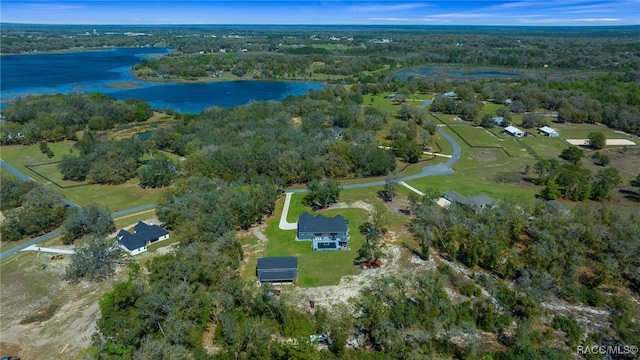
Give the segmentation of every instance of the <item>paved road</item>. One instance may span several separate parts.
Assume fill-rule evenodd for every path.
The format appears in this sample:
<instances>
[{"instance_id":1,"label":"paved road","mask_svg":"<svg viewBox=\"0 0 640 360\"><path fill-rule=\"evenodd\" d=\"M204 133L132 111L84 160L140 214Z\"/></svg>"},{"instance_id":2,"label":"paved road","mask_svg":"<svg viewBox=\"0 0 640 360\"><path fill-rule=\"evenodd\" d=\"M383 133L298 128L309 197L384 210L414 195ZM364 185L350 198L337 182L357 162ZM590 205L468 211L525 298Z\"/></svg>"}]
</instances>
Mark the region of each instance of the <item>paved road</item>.
<instances>
[{"instance_id":1,"label":"paved road","mask_svg":"<svg viewBox=\"0 0 640 360\"><path fill-rule=\"evenodd\" d=\"M53 238L61 234L61 230L59 229L43 235L32 239L22 244L1 253L0 254L0 261L32 245L34 245L46 240Z\"/></svg>"},{"instance_id":2,"label":"paved road","mask_svg":"<svg viewBox=\"0 0 640 360\"><path fill-rule=\"evenodd\" d=\"M4 259L30 246L35 245L43 241L51 239L60 235L62 230L58 229L51 232L38 237L32 239L26 242L8 250L0 253L0 260ZM150 204L141 206L121 211L115 212L111 214L113 218L121 217L141 212L155 208L157 204Z\"/></svg>"},{"instance_id":3,"label":"paved road","mask_svg":"<svg viewBox=\"0 0 640 360\"><path fill-rule=\"evenodd\" d=\"M459 159L461 155L461 149L459 145L450 135L443 131L438 126L437 132L441 135L452 145L453 151L452 155L446 162L441 164L424 166L420 173L401 178L400 181L408 181L430 176L435 176L450 175L454 173L452 167ZM376 181L354 184L342 185L342 189L354 189L371 187L376 186L382 186L385 184L385 180ZM300 189L296 189L286 190L287 192L298 193L308 192L306 188L302 188Z\"/></svg>"},{"instance_id":4,"label":"paved road","mask_svg":"<svg viewBox=\"0 0 640 360\"><path fill-rule=\"evenodd\" d=\"M24 181L30 181L37 182L36 180L30 177L6 162L4 160L0 159L0 166L14 175L20 179ZM63 200L66 206L71 207L79 207L79 206L70 200L66 198L63 199Z\"/></svg>"},{"instance_id":5,"label":"paved road","mask_svg":"<svg viewBox=\"0 0 640 360\"><path fill-rule=\"evenodd\" d=\"M34 245L46 240L59 236L61 234L61 230L59 229L32 239L20 245L1 253L0 254L0 260L4 259L32 245ZM156 207L156 204L150 204L112 213L112 217L115 218L121 217L152 209ZM0 159L0 166L22 180L27 181L31 181L38 182L17 169L4 161L5 160ZM79 207L78 205L65 198L64 203L71 207Z\"/></svg>"}]
</instances>

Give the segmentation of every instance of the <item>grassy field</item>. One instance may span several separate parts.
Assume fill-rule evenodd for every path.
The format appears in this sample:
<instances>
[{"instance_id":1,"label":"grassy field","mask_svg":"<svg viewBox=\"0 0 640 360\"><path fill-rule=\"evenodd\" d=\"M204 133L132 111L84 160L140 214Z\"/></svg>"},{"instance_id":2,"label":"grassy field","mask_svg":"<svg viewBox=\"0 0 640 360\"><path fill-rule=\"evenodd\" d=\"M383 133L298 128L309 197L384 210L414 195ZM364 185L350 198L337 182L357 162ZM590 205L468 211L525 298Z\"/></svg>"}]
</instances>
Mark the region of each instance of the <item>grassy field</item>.
<instances>
[{"instance_id":1,"label":"grassy field","mask_svg":"<svg viewBox=\"0 0 640 360\"><path fill-rule=\"evenodd\" d=\"M449 129L443 129L455 139L460 145L462 153L459 161L453 166L455 174L448 176L427 177L406 182L421 191L431 188L437 189L440 193L446 190L454 190L464 195L470 195L484 193L497 199L521 199L533 202L535 199L534 195L540 191L537 187L527 183L511 184L499 183L495 180L500 173L514 173L521 172L525 164L533 165L536 160L526 155L519 157L509 157L503 150L492 148L470 147L456 134ZM497 138L494 143L498 143Z\"/></svg>"},{"instance_id":2,"label":"grassy field","mask_svg":"<svg viewBox=\"0 0 640 360\"><path fill-rule=\"evenodd\" d=\"M295 241L296 232L292 230L288 231L279 230L277 218L269 224L265 233L269 240L264 253L265 256L297 256L299 263L299 285L305 287L328 285L334 285L339 283L341 276L359 274L359 267L355 266L354 262L358 250L364 242L364 237L356 230L359 225L367 221L368 213L361 209L337 209L322 211L323 215L329 216L342 215L350 221L350 232L351 238L349 242L351 250L345 251L313 251L310 241Z\"/></svg>"},{"instance_id":3,"label":"grassy field","mask_svg":"<svg viewBox=\"0 0 640 360\"><path fill-rule=\"evenodd\" d=\"M551 127L558 130L562 139L586 139L591 132L599 132L604 134L607 139L628 139L637 143L638 143L638 137L631 137L601 124L582 124L560 123L551 123Z\"/></svg>"},{"instance_id":4,"label":"grassy field","mask_svg":"<svg viewBox=\"0 0 640 360\"><path fill-rule=\"evenodd\" d=\"M2 146L0 157L13 166L24 173L81 206L95 203L107 206L111 212L113 212L156 202L165 189L142 189L137 179L132 179L122 184L116 185L107 185L89 184L82 182L64 181L53 162L60 161L65 154L69 154L73 143L69 141L48 144L55 156L50 159L40 152L38 145L24 146L20 145ZM62 186L75 186L66 188L61 188L51 183L49 179ZM31 170L24 165L38 165Z\"/></svg>"}]
</instances>

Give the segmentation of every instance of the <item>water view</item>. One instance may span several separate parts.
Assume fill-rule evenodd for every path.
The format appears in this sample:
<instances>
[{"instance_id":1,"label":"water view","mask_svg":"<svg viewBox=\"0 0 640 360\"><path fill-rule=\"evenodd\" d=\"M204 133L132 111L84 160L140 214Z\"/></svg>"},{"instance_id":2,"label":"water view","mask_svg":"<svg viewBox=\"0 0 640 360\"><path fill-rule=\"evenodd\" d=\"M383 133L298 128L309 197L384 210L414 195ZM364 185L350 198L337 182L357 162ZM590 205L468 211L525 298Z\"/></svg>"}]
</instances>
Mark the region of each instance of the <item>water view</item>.
<instances>
[{"instance_id":1,"label":"water view","mask_svg":"<svg viewBox=\"0 0 640 360\"><path fill-rule=\"evenodd\" d=\"M198 113L208 107L216 105L230 107L261 100L280 100L290 95L301 95L311 90L323 88L323 84L314 82L264 81L233 81L202 83L159 83L135 79L129 70L133 65L146 56L156 56L170 52L168 48L119 48L115 49L48 54L12 55L2 56L2 65L0 69L0 99L4 106L9 100L30 94L48 94L78 92L102 92L118 99L139 98L146 100L155 108L164 109L169 108L187 113Z\"/></svg>"}]
</instances>

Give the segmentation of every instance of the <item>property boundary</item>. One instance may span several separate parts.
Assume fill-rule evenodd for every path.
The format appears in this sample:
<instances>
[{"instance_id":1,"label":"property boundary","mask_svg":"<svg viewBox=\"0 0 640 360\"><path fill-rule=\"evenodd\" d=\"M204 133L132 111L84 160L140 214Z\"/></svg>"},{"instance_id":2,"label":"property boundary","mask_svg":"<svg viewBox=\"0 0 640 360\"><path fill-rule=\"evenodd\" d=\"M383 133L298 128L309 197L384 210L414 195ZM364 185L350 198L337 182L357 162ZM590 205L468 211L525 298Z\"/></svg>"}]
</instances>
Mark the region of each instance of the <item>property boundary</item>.
<instances>
[{"instance_id":1,"label":"property boundary","mask_svg":"<svg viewBox=\"0 0 640 360\"><path fill-rule=\"evenodd\" d=\"M87 184L70 185L64 186L51 179L39 172L34 169L41 166L45 166L59 163L62 161L57 161L55 162L45 163L26 165L24 165L27 169L31 171L48 182L62 189L66 189L86 186L91 184L85 183Z\"/></svg>"},{"instance_id":2,"label":"property boundary","mask_svg":"<svg viewBox=\"0 0 640 360\"><path fill-rule=\"evenodd\" d=\"M510 158L514 157L514 155L511 155L504 147L500 146L478 146L470 144L461 134L456 131L454 126L448 126L446 127L452 130L461 140L471 148L486 149L497 149L501 150Z\"/></svg>"}]
</instances>

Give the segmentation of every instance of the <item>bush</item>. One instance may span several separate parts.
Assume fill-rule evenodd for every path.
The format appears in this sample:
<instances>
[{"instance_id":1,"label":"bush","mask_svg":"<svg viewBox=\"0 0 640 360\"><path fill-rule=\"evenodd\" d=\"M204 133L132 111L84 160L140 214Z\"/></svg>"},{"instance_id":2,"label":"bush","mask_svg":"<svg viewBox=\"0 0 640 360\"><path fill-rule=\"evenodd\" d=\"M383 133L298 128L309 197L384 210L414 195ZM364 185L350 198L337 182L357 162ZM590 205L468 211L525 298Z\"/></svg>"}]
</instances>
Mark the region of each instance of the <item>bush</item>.
<instances>
[{"instance_id":1,"label":"bush","mask_svg":"<svg viewBox=\"0 0 640 360\"><path fill-rule=\"evenodd\" d=\"M567 341L569 346L574 347L578 345L582 337L582 330L579 324L574 320L567 317L561 316L555 316L552 324L553 328L565 332L567 335Z\"/></svg>"}]
</instances>

